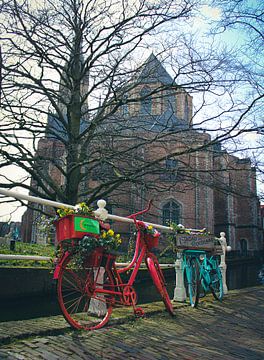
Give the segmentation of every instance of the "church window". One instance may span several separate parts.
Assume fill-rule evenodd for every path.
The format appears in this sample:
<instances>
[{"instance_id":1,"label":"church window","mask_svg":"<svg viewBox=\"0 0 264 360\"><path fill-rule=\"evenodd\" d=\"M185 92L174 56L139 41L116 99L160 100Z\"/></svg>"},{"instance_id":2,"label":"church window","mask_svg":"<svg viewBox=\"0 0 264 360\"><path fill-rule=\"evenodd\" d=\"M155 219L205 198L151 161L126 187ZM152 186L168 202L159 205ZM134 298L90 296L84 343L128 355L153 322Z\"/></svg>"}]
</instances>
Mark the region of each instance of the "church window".
<instances>
[{"instance_id":1,"label":"church window","mask_svg":"<svg viewBox=\"0 0 264 360\"><path fill-rule=\"evenodd\" d=\"M122 107L122 115L126 117L127 116L129 116L129 112L128 105L127 103L125 104L123 104Z\"/></svg>"},{"instance_id":2,"label":"church window","mask_svg":"<svg viewBox=\"0 0 264 360\"><path fill-rule=\"evenodd\" d=\"M140 94L141 100L141 104L140 113L144 115L150 115L152 111L152 99L150 95L149 96L151 89L147 87L145 87L141 90Z\"/></svg>"},{"instance_id":3,"label":"church window","mask_svg":"<svg viewBox=\"0 0 264 360\"><path fill-rule=\"evenodd\" d=\"M178 99L176 95L175 97L174 108L174 113L176 117L177 115L177 103Z\"/></svg>"},{"instance_id":4,"label":"church window","mask_svg":"<svg viewBox=\"0 0 264 360\"><path fill-rule=\"evenodd\" d=\"M166 158L166 170L175 170L177 167L178 160L177 162L177 160L172 158L168 158L167 160Z\"/></svg>"},{"instance_id":5,"label":"church window","mask_svg":"<svg viewBox=\"0 0 264 360\"><path fill-rule=\"evenodd\" d=\"M184 118L187 122L189 117L188 114L188 98L186 94L185 98L184 111Z\"/></svg>"},{"instance_id":6,"label":"church window","mask_svg":"<svg viewBox=\"0 0 264 360\"><path fill-rule=\"evenodd\" d=\"M175 181L177 178L178 160L177 160L173 158L167 158L165 161L165 170L164 167L161 175L160 177L162 181Z\"/></svg>"},{"instance_id":7,"label":"church window","mask_svg":"<svg viewBox=\"0 0 264 360\"><path fill-rule=\"evenodd\" d=\"M168 226L171 222L178 224L180 221L180 206L173 200L169 200L162 208L162 221L163 225Z\"/></svg>"},{"instance_id":8,"label":"church window","mask_svg":"<svg viewBox=\"0 0 264 360\"><path fill-rule=\"evenodd\" d=\"M128 95L126 94L125 93L123 103L121 108L122 112L122 115L125 117L129 116L129 109L127 101Z\"/></svg>"}]
</instances>

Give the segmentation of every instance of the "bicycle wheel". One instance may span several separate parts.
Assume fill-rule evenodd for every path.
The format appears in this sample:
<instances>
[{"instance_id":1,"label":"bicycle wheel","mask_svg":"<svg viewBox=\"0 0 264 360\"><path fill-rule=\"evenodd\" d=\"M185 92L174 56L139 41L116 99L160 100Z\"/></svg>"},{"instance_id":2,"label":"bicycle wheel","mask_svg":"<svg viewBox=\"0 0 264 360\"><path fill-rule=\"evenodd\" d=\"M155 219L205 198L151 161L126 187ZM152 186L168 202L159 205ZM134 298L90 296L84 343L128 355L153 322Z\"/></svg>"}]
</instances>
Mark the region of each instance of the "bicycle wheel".
<instances>
[{"instance_id":1,"label":"bicycle wheel","mask_svg":"<svg viewBox=\"0 0 264 360\"><path fill-rule=\"evenodd\" d=\"M165 284L165 280L162 272L157 259L154 255L152 255L147 257L145 261L148 269L152 278L154 284L156 288L160 294L167 310L173 317L174 314L173 307L168 293Z\"/></svg>"},{"instance_id":2,"label":"bicycle wheel","mask_svg":"<svg viewBox=\"0 0 264 360\"><path fill-rule=\"evenodd\" d=\"M110 271L104 267L79 267L75 255L69 255L63 262L58 276L57 291L58 301L64 317L69 324L74 328L79 329L92 330L100 328L107 323L112 312L112 306L114 299L112 295L96 292L97 289L114 290L114 283L112 275Z\"/></svg>"},{"instance_id":3,"label":"bicycle wheel","mask_svg":"<svg viewBox=\"0 0 264 360\"><path fill-rule=\"evenodd\" d=\"M199 277L199 266L195 258L192 258L187 260L187 265L184 272L184 283L186 291L186 298L187 302L189 300L190 304L192 307L196 307L198 305L199 301L200 286Z\"/></svg>"},{"instance_id":4,"label":"bicycle wheel","mask_svg":"<svg viewBox=\"0 0 264 360\"><path fill-rule=\"evenodd\" d=\"M220 270L219 267L215 267L217 268L212 268L210 271L210 284L209 286L213 295L215 299L221 301L223 297L223 288L222 275Z\"/></svg>"}]
</instances>

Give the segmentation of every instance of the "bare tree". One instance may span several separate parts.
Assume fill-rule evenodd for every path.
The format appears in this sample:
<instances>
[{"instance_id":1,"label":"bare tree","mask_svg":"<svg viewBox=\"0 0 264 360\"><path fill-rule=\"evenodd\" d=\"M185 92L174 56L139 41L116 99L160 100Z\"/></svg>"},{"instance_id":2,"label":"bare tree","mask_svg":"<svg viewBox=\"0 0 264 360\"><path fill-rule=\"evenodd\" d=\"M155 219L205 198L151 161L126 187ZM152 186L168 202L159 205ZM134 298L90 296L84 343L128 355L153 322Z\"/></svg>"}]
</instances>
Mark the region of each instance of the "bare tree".
<instances>
[{"instance_id":1,"label":"bare tree","mask_svg":"<svg viewBox=\"0 0 264 360\"><path fill-rule=\"evenodd\" d=\"M148 187L162 190L164 186L152 181L164 171L162 164L168 159L179 159L177 170L191 184L193 171L191 155L211 147L220 140L236 138L241 132L252 130L243 126L244 114L231 120L231 115L240 111L239 104L233 98L234 85L241 82L241 69L230 68L230 59L220 50L221 56L210 45L205 49L194 47L194 39L182 36L180 26L186 22L198 5L198 1L186 0L176 1L82 0L47 0L33 4L29 1L4 0L1 7L2 87L0 153L2 171L12 164L25 170L26 176L22 181L12 181L12 174L2 175L1 187L21 186L35 195L72 204L85 197L91 202L114 192L126 192L126 184L140 185L144 178L148 176ZM171 77L161 69L154 56L149 58L152 67L142 63L141 58L149 53L149 48L154 46L158 48L157 54L171 69ZM165 99L169 110L162 119L147 113L150 99L157 104ZM176 118L173 99L177 96L185 103L185 110ZM200 103L192 114L189 94L202 94ZM206 114L207 105L213 100L212 95L218 106L215 113ZM141 86L159 74L159 86ZM213 139L198 132L205 130L212 131ZM155 158L150 156L154 143L157 148ZM135 116L127 116L127 109L134 109ZM140 109L144 109L144 122L139 118ZM174 144L178 141L183 145L176 149ZM229 101L225 107L223 101L227 97Z\"/></svg>"},{"instance_id":2,"label":"bare tree","mask_svg":"<svg viewBox=\"0 0 264 360\"><path fill-rule=\"evenodd\" d=\"M239 119L246 119L248 130L256 140L254 144L248 144L248 146L240 147L249 153L249 149L251 158L259 172L260 178L263 178L263 157L262 159L264 124L263 118L264 78L263 68L264 64L263 60L264 58L263 46L264 42L264 17L263 4L259 1L254 2L246 0L237 0L223 1L213 0L212 5L221 9L221 16L217 22L213 22L212 32L221 36L229 36L232 40L232 56L240 73L243 78L243 84L241 94L241 104L243 104L240 111Z\"/></svg>"}]
</instances>

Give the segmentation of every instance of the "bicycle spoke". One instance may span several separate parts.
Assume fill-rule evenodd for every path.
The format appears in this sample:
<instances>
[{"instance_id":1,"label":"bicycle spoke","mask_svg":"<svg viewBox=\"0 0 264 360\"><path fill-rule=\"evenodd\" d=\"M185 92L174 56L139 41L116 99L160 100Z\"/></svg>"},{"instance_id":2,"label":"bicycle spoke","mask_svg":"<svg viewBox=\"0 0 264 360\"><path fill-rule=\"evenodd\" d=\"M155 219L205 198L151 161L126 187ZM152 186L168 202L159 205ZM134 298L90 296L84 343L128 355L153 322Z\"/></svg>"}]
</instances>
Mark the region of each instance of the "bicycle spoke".
<instances>
[{"instance_id":1,"label":"bicycle spoke","mask_svg":"<svg viewBox=\"0 0 264 360\"><path fill-rule=\"evenodd\" d=\"M98 328L104 325L108 320L112 311L113 296L109 294L96 293L96 289L103 291L105 287L114 289L113 279L110 273L104 268L91 268L81 269L79 268L73 269L72 258L69 256L64 262L58 277L58 293L59 303L65 318L70 324L72 326L79 329L86 329L88 330ZM93 278L97 278L97 283L94 282Z\"/></svg>"}]
</instances>

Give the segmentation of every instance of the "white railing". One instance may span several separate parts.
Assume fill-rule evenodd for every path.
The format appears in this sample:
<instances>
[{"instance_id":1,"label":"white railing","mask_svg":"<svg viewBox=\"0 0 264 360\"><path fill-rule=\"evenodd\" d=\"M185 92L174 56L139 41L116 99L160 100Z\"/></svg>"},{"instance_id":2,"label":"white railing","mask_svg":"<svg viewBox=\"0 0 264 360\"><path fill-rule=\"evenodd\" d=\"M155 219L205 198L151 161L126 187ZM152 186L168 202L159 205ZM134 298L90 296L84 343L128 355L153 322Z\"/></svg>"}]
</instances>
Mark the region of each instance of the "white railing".
<instances>
[{"instance_id":1,"label":"white railing","mask_svg":"<svg viewBox=\"0 0 264 360\"><path fill-rule=\"evenodd\" d=\"M25 260L42 261L52 261L52 258L50 257L41 256L29 255L23 255L5 254L0 254L0 260Z\"/></svg>"},{"instance_id":2,"label":"white railing","mask_svg":"<svg viewBox=\"0 0 264 360\"><path fill-rule=\"evenodd\" d=\"M186 297L186 293L184 283L184 272L183 259L181 255L181 251L177 255L177 259L175 263L176 281L176 286L174 290L174 296L173 300L176 301L181 301L179 302L185 301ZM227 294L228 290L226 282L226 270L227 268L225 259L226 255L226 252L230 251L231 247L226 245L228 244L227 243L224 232L220 232L220 238L217 238L222 248L222 252L220 264L220 268L222 276L223 288L224 295L225 294Z\"/></svg>"},{"instance_id":3,"label":"white railing","mask_svg":"<svg viewBox=\"0 0 264 360\"><path fill-rule=\"evenodd\" d=\"M0 189L0 194L10 197L26 200L37 203L58 208L63 208L76 209L76 206L71 205L57 202L28 195L17 193L19 192L4 189ZM162 264L162 267L168 266L175 266L176 274L176 285L174 293L174 301L184 301L186 297L183 278L183 268L182 259L176 259L175 265L169 264ZM109 214L106 208L106 204L105 200L99 200L97 203L98 209L94 211L94 216L99 219L103 221L108 220L112 220L120 222L130 223L134 223L133 219L128 218L115 215ZM220 266L222 274L223 280L224 293L227 293L226 276L226 268L225 255L227 250L228 252L231 248L227 246L227 243L225 237L225 233L221 232L220 235L219 241L223 251L223 255L221 255L221 261ZM173 232L172 228L158 224L148 223L150 225L165 232ZM119 263L119 266L126 266L126 263ZM194 231L197 229L189 229Z\"/></svg>"},{"instance_id":4,"label":"white railing","mask_svg":"<svg viewBox=\"0 0 264 360\"><path fill-rule=\"evenodd\" d=\"M19 255L11 254L0 254L0 260L24 260L43 261L47 261L52 262L54 259L51 257L42 256L28 255L23 255L17 254ZM171 268L175 266L174 264L161 264L159 265L163 268ZM129 263L116 263L117 267L124 267L129 265ZM146 268L146 265L144 264L141 265L142 268Z\"/></svg>"}]
</instances>

